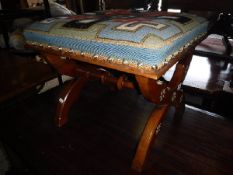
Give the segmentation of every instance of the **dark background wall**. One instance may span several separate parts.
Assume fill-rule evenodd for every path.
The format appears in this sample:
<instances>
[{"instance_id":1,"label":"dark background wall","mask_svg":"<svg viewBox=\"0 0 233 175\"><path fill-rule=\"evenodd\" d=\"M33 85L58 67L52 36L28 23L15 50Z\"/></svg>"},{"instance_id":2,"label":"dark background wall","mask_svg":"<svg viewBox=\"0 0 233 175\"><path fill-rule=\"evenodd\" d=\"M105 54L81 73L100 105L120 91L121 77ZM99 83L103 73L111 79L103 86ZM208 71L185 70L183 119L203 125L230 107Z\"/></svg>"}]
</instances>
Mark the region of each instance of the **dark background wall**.
<instances>
[{"instance_id":1,"label":"dark background wall","mask_svg":"<svg viewBox=\"0 0 233 175\"><path fill-rule=\"evenodd\" d=\"M233 0L204 0L200 1L196 0L163 0L163 3L164 7L175 8L181 8L185 10L199 10L204 11L202 10L217 11L226 11L233 12Z\"/></svg>"}]
</instances>

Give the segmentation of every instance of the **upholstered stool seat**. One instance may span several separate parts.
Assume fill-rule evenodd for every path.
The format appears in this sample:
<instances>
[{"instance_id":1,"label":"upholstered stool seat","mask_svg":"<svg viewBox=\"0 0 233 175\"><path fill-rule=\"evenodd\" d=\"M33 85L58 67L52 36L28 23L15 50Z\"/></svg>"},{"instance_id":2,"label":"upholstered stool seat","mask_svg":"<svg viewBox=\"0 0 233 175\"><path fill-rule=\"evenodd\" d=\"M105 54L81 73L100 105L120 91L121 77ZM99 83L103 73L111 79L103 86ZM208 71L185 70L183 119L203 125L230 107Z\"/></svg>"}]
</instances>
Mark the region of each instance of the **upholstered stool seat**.
<instances>
[{"instance_id":1,"label":"upholstered stool seat","mask_svg":"<svg viewBox=\"0 0 233 175\"><path fill-rule=\"evenodd\" d=\"M177 54L183 50L183 48L191 44L200 37L207 31L208 23L205 19L197 16L183 13L184 14L149 12L143 13L127 11L106 11L105 13L87 14L87 15L56 18L47 19L33 24L25 30L24 34L28 43L45 47L52 47L56 50L61 50L78 55L87 55L86 61L91 61L90 59L97 59L93 63L100 65L104 62L111 62L111 64L125 65L134 68L149 70L159 68Z\"/></svg>"}]
</instances>

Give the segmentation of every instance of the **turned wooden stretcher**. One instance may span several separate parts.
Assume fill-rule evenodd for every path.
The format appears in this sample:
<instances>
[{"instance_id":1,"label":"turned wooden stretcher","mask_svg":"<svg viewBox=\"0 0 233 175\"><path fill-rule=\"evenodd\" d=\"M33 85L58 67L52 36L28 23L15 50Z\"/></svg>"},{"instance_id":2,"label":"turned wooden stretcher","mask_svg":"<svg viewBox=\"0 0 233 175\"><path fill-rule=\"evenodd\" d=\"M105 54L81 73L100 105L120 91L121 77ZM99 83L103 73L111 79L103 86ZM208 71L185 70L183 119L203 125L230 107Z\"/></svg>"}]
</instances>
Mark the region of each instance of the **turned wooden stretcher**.
<instances>
[{"instance_id":1,"label":"turned wooden stretcher","mask_svg":"<svg viewBox=\"0 0 233 175\"><path fill-rule=\"evenodd\" d=\"M192 57L192 53L195 47L205 36L207 25L206 21L202 19L195 20L195 16L178 15L163 13L136 13L121 11L116 14L108 11L103 15L86 15L65 18L51 19L34 24L24 31L28 47L38 50L43 58L53 65L60 74L64 74L76 78L65 86L59 97L56 116L56 126L61 127L67 122L69 110L80 94L82 89L87 81L91 79L99 79L101 83L111 85L119 89L126 88L140 90L141 94L148 100L158 105L151 114L148 120L141 137L132 164L132 169L141 172L150 151L150 149L160 129L162 121L170 106L175 106L177 110L182 108L183 102L183 94L181 86L186 74ZM173 76L170 81L165 81L162 77L170 67L176 64L176 67ZM161 32L167 32L167 35L173 34L166 38ZM197 26L202 26L202 29L193 30ZM175 25L172 29L167 21ZM137 41L135 38L139 35L143 35ZM79 22L84 19L83 23ZM189 23L192 27L188 27Z\"/></svg>"}]
</instances>

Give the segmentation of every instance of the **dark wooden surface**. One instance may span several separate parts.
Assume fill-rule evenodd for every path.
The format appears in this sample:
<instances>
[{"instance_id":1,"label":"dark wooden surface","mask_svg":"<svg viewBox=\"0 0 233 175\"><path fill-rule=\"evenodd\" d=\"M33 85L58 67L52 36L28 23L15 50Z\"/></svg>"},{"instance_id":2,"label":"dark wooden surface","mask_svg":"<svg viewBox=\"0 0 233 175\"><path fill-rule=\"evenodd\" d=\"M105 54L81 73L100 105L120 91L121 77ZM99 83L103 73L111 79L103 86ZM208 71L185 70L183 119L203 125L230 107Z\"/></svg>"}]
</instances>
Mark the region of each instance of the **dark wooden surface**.
<instances>
[{"instance_id":1,"label":"dark wooden surface","mask_svg":"<svg viewBox=\"0 0 233 175\"><path fill-rule=\"evenodd\" d=\"M112 91L97 84L92 82L84 90L79 100L73 108L70 114L70 119L66 126L60 129L55 127L54 122L55 106L59 89L58 88L43 94L28 99L22 103L7 108L1 111L0 124L0 136L2 141L23 161L23 165L27 167L27 172L32 172L29 174L58 175L75 175L79 174L88 175L94 174L107 175L111 174L122 175L129 173L130 165L136 146L139 137L141 133L148 115L155 105L145 100L134 91L130 90L116 91ZM231 175L233 170L233 122L192 108L186 107L183 118L174 118L172 109L166 117L156 141L153 145L152 152L146 165L144 174L149 174L184 175L189 174L210 175Z\"/></svg>"},{"instance_id":2,"label":"dark wooden surface","mask_svg":"<svg viewBox=\"0 0 233 175\"><path fill-rule=\"evenodd\" d=\"M55 108L59 92L59 88L40 95L31 96L21 101L15 101L0 110L0 138L11 151L11 157L17 169L21 170L25 174L41 174L45 175L80 174L128 174L132 158L135 151L138 139L141 133L148 115L155 106L146 101L134 91L130 90L118 91L113 91L94 82L90 82L86 87L79 100L72 109L69 122L63 129L56 128L54 124ZM232 94L223 92L223 81L228 81L232 76L232 65L218 59L199 57L194 57L184 84L186 92L189 96L185 101L195 103L195 97L199 96L202 101L200 107L205 107L206 103L213 109L218 109L222 115L226 110L231 117L225 118L219 117L208 112L187 106L183 118L174 118L172 108L165 120L157 140L154 144L146 166L144 174L203 174L231 175L233 170L233 142L232 104ZM5 100L25 92L29 92L32 87L41 80L45 81L51 75L50 68L41 67L30 59L23 57L15 57L1 50L1 88L5 91L1 92L0 98L5 96ZM206 74L201 73L202 69ZM200 76L195 76L198 72Z\"/></svg>"},{"instance_id":3,"label":"dark wooden surface","mask_svg":"<svg viewBox=\"0 0 233 175\"><path fill-rule=\"evenodd\" d=\"M229 88L230 92L226 91L225 87L229 87L229 82L233 80L233 64L227 61L222 58L218 58L210 57L210 58L199 56L194 55L192 60L185 80L183 84L183 88L186 95L186 103L197 107L203 109L222 115L225 117L232 118L233 116L233 110L231 110L233 103L232 98L233 100L233 88ZM173 72L173 68L166 73L164 77L169 80Z\"/></svg>"},{"instance_id":4,"label":"dark wooden surface","mask_svg":"<svg viewBox=\"0 0 233 175\"><path fill-rule=\"evenodd\" d=\"M225 53L225 48L222 40L220 35L212 35L209 37L196 47L196 50L201 50L206 53L206 57L202 56L194 55L192 60L185 80L183 85L184 91L186 94L186 103L197 107L203 109L217 113L226 117L233 118L233 110L231 110L233 103L233 88L229 88L229 83L233 81L233 71L232 56L227 56ZM169 78L172 73L172 69L165 74L165 78ZM230 40L231 44L232 46L232 40Z\"/></svg>"},{"instance_id":5,"label":"dark wooden surface","mask_svg":"<svg viewBox=\"0 0 233 175\"><path fill-rule=\"evenodd\" d=\"M172 8L180 9L185 10L192 10L203 11L207 11L228 12L233 12L233 2L230 0L215 1L216 2L212 3L214 1L209 0L202 1L190 0L163 0L163 4L165 7ZM200 4L201 2L201 6Z\"/></svg>"},{"instance_id":6,"label":"dark wooden surface","mask_svg":"<svg viewBox=\"0 0 233 175\"><path fill-rule=\"evenodd\" d=\"M54 71L47 65L41 62L36 62L36 61L33 56L21 56L2 49L1 51L0 49L0 80L1 84L0 89L0 104L17 96L23 94L21 93L26 93L34 89L38 85L43 85L43 83L55 77L56 77L56 75Z\"/></svg>"}]
</instances>

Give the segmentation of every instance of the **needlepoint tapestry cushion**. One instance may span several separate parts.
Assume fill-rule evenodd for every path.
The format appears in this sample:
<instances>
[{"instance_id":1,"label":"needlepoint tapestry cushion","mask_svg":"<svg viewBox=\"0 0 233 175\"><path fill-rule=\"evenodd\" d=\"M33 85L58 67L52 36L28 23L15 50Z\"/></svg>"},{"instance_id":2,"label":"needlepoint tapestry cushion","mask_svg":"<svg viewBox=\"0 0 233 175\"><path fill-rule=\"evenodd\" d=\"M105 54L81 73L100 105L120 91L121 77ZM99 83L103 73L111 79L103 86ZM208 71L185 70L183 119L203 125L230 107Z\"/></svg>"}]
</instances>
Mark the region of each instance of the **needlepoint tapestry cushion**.
<instances>
[{"instance_id":1,"label":"needlepoint tapestry cushion","mask_svg":"<svg viewBox=\"0 0 233 175\"><path fill-rule=\"evenodd\" d=\"M47 47L51 47L59 49L63 49L72 52L91 55L97 59L103 59L118 64L124 64L136 67L140 66L142 68L155 68L159 66L170 59L185 47L207 32L208 23L204 18L189 14L183 13L178 14L161 12L143 12L121 11L113 11L99 12L80 15L46 19L32 24L24 30L24 35L28 44L41 45Z\"/></svg>"}]
</instances>

